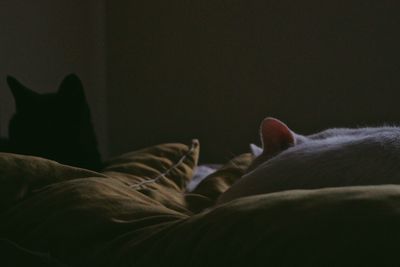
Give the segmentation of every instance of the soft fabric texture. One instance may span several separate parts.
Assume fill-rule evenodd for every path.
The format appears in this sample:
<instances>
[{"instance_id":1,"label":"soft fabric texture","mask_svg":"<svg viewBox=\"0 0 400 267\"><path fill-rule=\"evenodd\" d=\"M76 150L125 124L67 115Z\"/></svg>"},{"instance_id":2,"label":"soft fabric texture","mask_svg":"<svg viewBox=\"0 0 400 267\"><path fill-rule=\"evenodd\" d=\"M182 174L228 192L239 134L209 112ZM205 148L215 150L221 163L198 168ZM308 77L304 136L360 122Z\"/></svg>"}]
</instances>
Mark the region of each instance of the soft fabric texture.
<instances>
[{"instance_id":1,"label":"soft fabric texture","mask_svg":"<svg viewBox=\"0 0 400 267\"><path fill-rule=\"evenodd\" d=\"M96 266L206 266L214 267L227 266L392 266L398 264L398 245L400 241L400 185L387 185L385 186L371 186L290 191L243 198L209 210L187 219L181 219L177 222L170 222L139 242L133 232L127 233L120 243L106 246L95 257Z\"/></svg>"},{"instance_id":2,"label":"soft fabric texture","mask_svg":"<svg viewBox=\"0 0 400 267\"><path fill-rule=\"evenodd\" d=\"M204 180L197 189L197 195L209 200L207 210L194 215L189 211L184 199L186 184L190 179L197 162L199 150L199 143L195 141L191 144L164 144L126 154L109 161L103 174L63 165L39 158L0 153L0 177L2 194L0 216L0 240L6 240L3 247L18 256L60 262L70 266L207 266L211 267L230 266L388 266L398 263L398 245L400 241L400 185L371 186L287 191L238 199L220 206L212 206L215 199L235 181L239 178L251 161L252 156L248 154L241 155Z\"/></svg>"},{"instance_id":3,"label":"soft fabric texture","mask_svg":"<svg viewBox=\"0 0 400 267\"><path fill-rule=\"evenodd\" d=\"M42 158L37 157L6 153L0 153L0 213L5 208L22 200L33 194L37 190L48 185L64 181L74 179L92 177L106 177L102 174L88 170L60 164L56 162Z\"/></svg>"},{"instance_id":4,"label":"soft fabric texture","mask_svg":"<svg viewBox=\"0 0 400 267\"><path fill-rule=\"evenodd\" d=\"M192 191L197 187L200 182L216 171L223 166L220 164L203 164L201 165L200 165L195 168L193 176L191 180L188 184L186 189L187 193Z\"/></svg>"},{"instance_id":5,"label":"soft fabric texture","mask_svg":"<svg viewBox=\"0 0 400 267\"><path fill-rule=\"evenodd\" d=\"M202 181L199 184L195 189L186 195L186 198L189 209L195 213L202 211L205 209L213 206L220 195L224 192L233 184L238 180L239 180L246 170L251 163L254 156L249 153L245 153L235 157L215 172L211 174Z\"/></svg>"},{"instance_id":6,"label":"soft fabric texture","mask_svg":"<svg viewBox=\"0 0 400 267\"><path fill-rule=\"evenodd\" d=\"M6 267L10 266L11 267L27 267L25 266L34 267L66 267L66 265L62 264L49 256L49 255L29 250L24 248L13 242L9 240L4 239L0 239L1 262L1 266Z\"/></svg>"},{"instance_id":7,"label":"soft fabric texture","mask_svg":"<svg viewBox=\"0 0 400 267\"><path fill-rule=\"evenodd\" d=\"M0 155L0 172L2 194L0 220L0 238L10 240L28 249L44 253L71 265L81 262L96 248L115 239L129 230L140 229L187 217L190 212L185 208L184 191L187 181L191 178L193 169L197 163L199 146L196 140L189 145L179 144L164 144L124 155L109 161L103 174L64 165L40 158L4 153Z\"/></svg>"},{"instance_id":8,"label":"soft fabric texture","mask_svg":"<svg viewBox=\"0 0 400 267\"><path fill-rule=\"evenodd\" d=\"M117 180L134 190L140 192L156 202L172 209L187 213L184 195L187 183L191 180L193 174L193 170L197 165L199 153L199 144L197 140L193 140L192 144L189 147L183 144L165 144L151 147L125 154L108 161L103 171L104 174Z\"/></svg>"}]
</instances>

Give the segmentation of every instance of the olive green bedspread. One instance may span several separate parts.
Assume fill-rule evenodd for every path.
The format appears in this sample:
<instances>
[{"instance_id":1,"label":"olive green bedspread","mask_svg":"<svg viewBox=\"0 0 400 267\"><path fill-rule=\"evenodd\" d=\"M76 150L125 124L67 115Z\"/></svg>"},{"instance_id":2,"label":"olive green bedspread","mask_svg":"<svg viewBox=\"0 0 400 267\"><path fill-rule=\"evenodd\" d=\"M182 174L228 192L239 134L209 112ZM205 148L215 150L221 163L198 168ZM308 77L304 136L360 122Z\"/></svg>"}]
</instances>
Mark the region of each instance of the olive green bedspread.
<instances>
[{"instance_id":1,"label":"olive green bedspread","mask_svg":"<svg viewBox=\"0 0 400 267\"><path fill-rule=\"evenodd\" d=\"M70 266L367 266L397 266L400 260L398 249L400 242L400 186L390 185L289 191L243 198L217 207L213 206L216 197L238 178L251 158L246 154L238 157L227 164L221 170L207 178L192 194L186 194L185 186L191 177L199 156L199 144L196 140L191 145L177 144L165 144L126 154L109 161L103 172L98 173L62 165L45 159L0 153L0 238L10 240L25 248L46 254Z\"/></svg>"}]
</instances>

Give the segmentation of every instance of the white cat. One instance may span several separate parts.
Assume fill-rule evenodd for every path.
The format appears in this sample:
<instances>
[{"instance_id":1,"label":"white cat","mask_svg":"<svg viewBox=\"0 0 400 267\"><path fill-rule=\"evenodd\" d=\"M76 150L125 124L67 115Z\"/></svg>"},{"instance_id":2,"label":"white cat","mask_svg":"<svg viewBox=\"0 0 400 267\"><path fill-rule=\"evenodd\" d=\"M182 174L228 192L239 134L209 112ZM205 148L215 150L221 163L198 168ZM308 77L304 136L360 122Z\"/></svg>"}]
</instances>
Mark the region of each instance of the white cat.
<instances>
[{"instance_id":1,"label":"white cat","mask_svg":"<svg viewBox=\"0 0 400 267\"><path fill-rule=\"evenodd\" d=\"M400 127L383 127L350 129L338 128L329 129L316 134L305 136L299 135L293 132L282 122L273 118L265 118L261 124L260 132L263 148L258 157L253 161L247 173L217 199L219 204L241 197L294 189L312 189L328 187L338 187L358 185L400 184Z\"/></svg>"}]
</instances>

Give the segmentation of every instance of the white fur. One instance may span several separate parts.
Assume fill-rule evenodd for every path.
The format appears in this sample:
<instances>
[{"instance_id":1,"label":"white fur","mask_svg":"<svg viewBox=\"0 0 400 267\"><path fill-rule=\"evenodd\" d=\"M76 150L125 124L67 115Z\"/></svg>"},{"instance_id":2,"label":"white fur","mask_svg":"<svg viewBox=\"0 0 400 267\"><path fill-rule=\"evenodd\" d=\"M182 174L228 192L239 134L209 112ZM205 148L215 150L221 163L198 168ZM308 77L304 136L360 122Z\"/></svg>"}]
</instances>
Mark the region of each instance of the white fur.
<instances>
[{"instance_id":1,"label":"white fur","mask_svg":"<svg viewBox=\"0 0 400 267\"><path fill-rule=\"evenodd\" d=\"M241 197L252 195L295 189L311 189L329 187L337 187L359 185L400 184L400 127L378 127L376 128L342 129L331 129L309 136L302 136L296 135L296 139L302 140L296 145L285 150L274 157L262 163L255 169L244 176L219 198L218 203L223 203Z\"/></svg>"},{"instance_id":2,"label":"white fur","mask_svg":"<svg viewBox=\"0 0 400 267\"><path fill-rule=\"evenodd\" d=\"M252 155L256 157L261 155L263 151L263 149L252 143L250 145L250 150L252 154Z\"/></svg>"}]
</instances>

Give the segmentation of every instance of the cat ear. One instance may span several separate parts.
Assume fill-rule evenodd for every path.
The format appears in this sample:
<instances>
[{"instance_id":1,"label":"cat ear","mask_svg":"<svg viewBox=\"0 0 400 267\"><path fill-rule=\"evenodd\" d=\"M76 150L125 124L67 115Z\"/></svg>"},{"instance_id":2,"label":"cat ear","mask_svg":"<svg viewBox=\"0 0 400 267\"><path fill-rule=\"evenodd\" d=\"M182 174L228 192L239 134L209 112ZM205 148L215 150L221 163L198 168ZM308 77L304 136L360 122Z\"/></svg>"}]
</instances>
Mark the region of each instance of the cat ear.
<instances>
[{"instance_id":1,"label":"cat ear","mask_svg":"<svg viewBox=\"0 0 400 267\"><path fill-rule=\"evenodd\" d=\"M265 118L261 124L260 129L261 140L263 148L263 154L267 154L269 155L276 154L286 149L291 146L295 145L295 137L293 132L289 129L287 125L280 121L274 118L269 117Z\"/></svg>"},{"instance_id":2,"label":"cat ear","mask_svg":"<svg viewBox=\"0 0 400 267\"><path fill-rule=\"evenodd\" d=\"M252 143L250 145L250 150L252 155L256 157L257 157L263 153L263 149L260 147Z\"/></svg>"},{"instance_id":3,"label":"cat ear","mask_svg":"<svg viewBox=\"0 0 400 267\"><path fill-rule=\"evenodd\" d=\"M70 74L65 77L59 86L58 95L66 99L75 100L73 101L80 100L85 100L85 96L83 86L81 81L78 77L78 76L74 74Z\"/></svg>"},{"instance_id":4,"label":"cat ear","mask_svg":"<svg viewBox=\"0 0 400 267\"><path fill-rule=\"evenodd\" d=\"M14 97L16 105L16 109L19 110L23 109L25 107L30 104L35 97L39 94L26 87L13 77L11 76L7 76L7 83Z\"/></svg>"}]
</instances>

